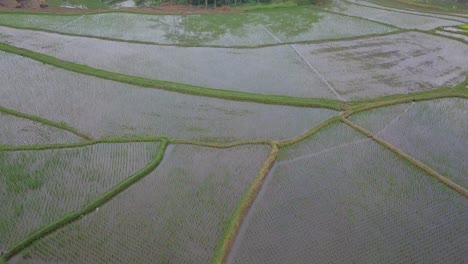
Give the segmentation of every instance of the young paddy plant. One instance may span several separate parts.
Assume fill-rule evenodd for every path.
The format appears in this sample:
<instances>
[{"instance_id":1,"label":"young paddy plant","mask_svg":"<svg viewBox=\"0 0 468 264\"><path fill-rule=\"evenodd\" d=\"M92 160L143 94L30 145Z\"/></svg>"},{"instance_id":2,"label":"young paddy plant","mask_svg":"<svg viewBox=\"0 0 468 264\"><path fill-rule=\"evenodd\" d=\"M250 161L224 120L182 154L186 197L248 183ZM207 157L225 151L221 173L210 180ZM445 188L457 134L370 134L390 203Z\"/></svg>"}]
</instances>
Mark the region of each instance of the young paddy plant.
<instances>
[{"instance_id":1,"label":"young paddy plant","mask_svg":"<svg viewBox=\"0 0 468 264\"><path fill-rule=\"evenodd\" d=\"M274 168L247 217L235 243L227 263L283 263L287 262L304 263L311 259L321 262L405 262L410 260L419 262L460 261L464 258L464 244L468 241L461 230L466 230L466 221L468 204L462 195L447 189L444 185L380 145L360 134L344 140L340 145L323 150L315 147L316 141L305 140L297 144L312 145L301 149L310 149L309 154L300 153L294 158L294 152L286 159L280 160ZM336 139L324 131L314 136L318 142L333 146ZM341 124L326 129L346 128ZM298 147L293 145L288 147L293 149Z\"/></svg>"},{"instance_id":2,"label":"young paddy plant","mask_svg":"<svg viewBox=\"0 0 468 264\"><path fill-rule=\"evenodd\" d=\"M0 112L0 145L24 145L47 144L58 143L79 142L83 140L83 139L67 131L61 130L57 128L51 127L44 124L6 114Z\"/></svg>"},{"instance_id":3,"label":"young paddy plant","mask_svg":"<svg viewBox=\"0 0 468 264\"><path fill-rule=\"evenodd\" d=\"M407 104L398 105L371 110L353 115L350 119L357 124L369 130L374 134L406 153L427 164L437 171L465 188L468 188L468 179L466 173L468 169L465 158L468 154L468 138L466 134L468 130L468 120L467 116L468 106L466 99L456 98L448 98Z\"/></svg>"},{"instance_id":4,"label":"young paddy plant","mask_svg":"<svg viewBox=\"0 0 468 264\"><path fill-rule=\"evenodd\" d=\"M228 219L236 207L238 200L255 176L269 152L269 146L244 146L222 149L217 149L186 145L168 146L164 159L157 169L105 204L99 207L99 211L91 213L83 218L60 229L33 244L25 257L26 261L39 261L43 260L103 263L110 262L121 263L164 262L168 261L185 262L210 262L213 252Z\"/></svg>"},{"instance_id":5,"label":"young paddy plant","mask_svg":"<svg viewBox=\"0 0 468 264\"><path fill-rule=\"evenodd\" d=\"M5 63L0 64L0 68L4 67L8 85L0 87L0 104L15 110L38 115L56 122L65 122L81 131L88 131L94 138L111 137L139 137L160 135L193 140L216 141L221 138L231 141L286 139L301 133L336 113L332 110L320 108L307 108L288 106L277 106L255 103L241 102L181 94L139 87L70 72L14 55L4 53L0 53ZM314 99L327 105L331 102L330 108L340 107L338 100ZM268 100L271 95L260 95ZM300 101L306 102L307 98L299 98ZM28 72L28 74L18 74L18 72ZM240 93L231 91L225 93ZM288 99L285 104L291 103ZM8 67L9 63L14 66Z\"/></svg>"},{"instance_id":6,"label":"young paddy plant","mask_svg":"<svg viewBox=\"0 0 468 264\"><path fill-rule=\"evenodd\" d=\"M68 213L79 210L91 200L97 197L139 169L143 167L156 155L158 148L158 142L152 143L100 144L79 148L37 151L18 151L12 152L4 151L0 152L0 197L3 202L0 206L2 213L0 217L0 226L2 226L2 237L0 245L1 252L6 250L15 243L20 241L40 227L44 226ZM132 156L122 157L121 152L128 152ZM148 151L150 147L154 151Z\"/></svg>"}]
</instances>

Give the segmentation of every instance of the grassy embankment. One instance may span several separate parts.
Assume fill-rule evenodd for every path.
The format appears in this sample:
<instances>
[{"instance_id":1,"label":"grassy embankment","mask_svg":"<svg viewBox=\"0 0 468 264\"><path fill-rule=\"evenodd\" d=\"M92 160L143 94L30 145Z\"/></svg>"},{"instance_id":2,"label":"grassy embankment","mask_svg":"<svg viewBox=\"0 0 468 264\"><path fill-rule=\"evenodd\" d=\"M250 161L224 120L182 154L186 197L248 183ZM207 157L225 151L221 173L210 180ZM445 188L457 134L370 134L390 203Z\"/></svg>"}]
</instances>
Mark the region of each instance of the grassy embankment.
<instances>
[{"instance_id":1,"label":"grassy embankment","mask_svg":"<svg viewBox=\"0 0 468 264\"><path fill-rule=\"evenodd\" d=\"M247 190L244 193L240 199L234 212L229 219L226 225L225 230L216 248L212 263L225 263L227 257L242 222L252 205L266 178L277 158L279 151L278 145L272 144L272 149L268 157L262 166L258 174Z\"/></svg>"},{"instance_id":2,"label":"grassy embankment","mask_svg":"<svg viewBox=\"0 0 468 264\"><path fill-rule=\"evenodd\" d=\"M464 24L466 25L461 25L457 27L461 29L462 29L464 34L467 35L468 35L468 24Z\"/></svg>"}]
</instances>

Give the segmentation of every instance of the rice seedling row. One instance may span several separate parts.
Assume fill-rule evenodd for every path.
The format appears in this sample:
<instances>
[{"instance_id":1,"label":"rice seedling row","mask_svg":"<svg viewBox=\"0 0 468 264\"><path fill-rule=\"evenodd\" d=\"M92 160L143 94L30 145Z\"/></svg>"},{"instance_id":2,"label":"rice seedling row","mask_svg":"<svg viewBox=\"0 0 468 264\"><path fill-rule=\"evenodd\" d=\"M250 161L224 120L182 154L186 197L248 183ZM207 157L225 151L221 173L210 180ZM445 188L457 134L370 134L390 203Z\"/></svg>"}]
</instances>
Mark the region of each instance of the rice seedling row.
<instances>
[{"instance_id":1,"label":"rice seedling row","mask_svg":"<svg viewBox=\"0 0 468 264\"><path fill-rule=\"evenodd\" d=\"M157 169L103 206L99 210L84 217L78 221L70 224L33 244L24 259L25 263L39 261L72 261L101 263L111 261L115 263L137 263L175 261L179 263L192 262L209 262L227 221L236 207L238 201L257 173L263 161L268 155L269 147L245 146L226 149L217 149L180 145L175 145L168 148L164 159Z\"/></svg>"},{"instance_id":2,"label":"rice seedling row","mask_svg":"<svg viewBox=\"0 0 468 264\"><path fill-rule=\"evenodd\" d=\"M376 109L351 116L351 120L357 124L371 131L372 133L419 160L429 165L437 171L465 188L468 188L468 178L466 174L468 167L466 160L468 153L468 138L466 134L468 130L468 102L463 99L454 98L452 99L441 99Z\"/></svg>"},{"instance_id":3,"label":"rice seedling row","mask_svg":"<svg viewBox=\"0 0 468 264\"><path fill-rule=\"evenodd\" d=\"M14 55L3 53L1 67L5 68L7 85L0 88L0 104L24 113L33 113L58 122L66 122L81 131L85 131L97 138L103 137L162 136L169 135L173 138L195 139L201 141L222 141L229 142L241 140L278 139L290 138L305 131L316 124L337 113L327 109L312 109L284 106L276 107L268 105L229 101L191 96L150 89L146 89L69 72L48 66Z\"/></svg>"},{"instance_id":4,"label":"rice seedling row","mask_svg":"<svg viewBox=\"0 0 468 264\"><path fill-rule=\"evenodd\" d=\"M413 10L405 9L393 8L376 4L374 4L368 1L345 0L342 1L346 2L351 3L355 5L368 7L378 9L399 12L405 14L414 14L414 15L430 17L438 18L446 20L451 20L459 22L463 22L468 23L468 17L461 16L457 14L441 13L433 12L429 13L425 12L418 12Z\"/></svg>"},{"instance_id":5,"label":"rice seedling row","mask_svg":"<svg viewBox=\"0 0 468 264\"><path fill-rule=\"evenodd\" d=\"M5 114L0 112L0 145L25 145L48 144L55 144L75 142L81 142L83 139L67 131L48 126L41 123L28 120Z\"/></svg>"},{"instance_id":6,"label":"rice seedling row","mask_svg":"<svg viewBox=\"0 0 468 264\"><path fill-rule=\"evenodd\" d=\"M399 34L351 41L332 42L310 45L294 45L312 65L320 70L321 74L333 85L336 91L346 100L351 100L376 97L394 94L414 93L420 91L425 91L441 87L454 86L464 81L468 72L468 61L464 58L468 57L468 46L462 43L444 38L418 32L408 32Z\"/></svg>"},{"instance_id":7,"label":"rice seedling row","mask_svg":"<svg viewBox=\"0 0 468 264\"><path fill-rule=\"evenodd\" d=\"M371 20L389 24L406 29L412 29L429 30L437 28L441 26L453 26L462 24L462 22L432 17L423 16L414 14L410 14L394 11L379 9L358 5L337 1L334 6L330 8L332 11L353 16L362 17Z\"/></svg>"},{"instance_id":8,"label":"rice seedling row","mask_svg":"<svg viewBox=\"0 0 468 264\"><path fill-rule=\"evenodd\" d=\"M436 262L441 261L458 262L464 259L464 245L468 242L465 234L467 230L466 222L468 203L464 197L454 192L378 144L362 136L346 136L338 146L333 142L337 139L319 131L314 140L328 142L327 147L315 147L316 142L306 140L297 144L312 145L303 147L291 146L300 150L310 149L309 153L298 152L298 156L289 156L277 163L254 204L236 241L228 263L305 263L312 259L318 262L378 262L397 263L409 261L424 262ZM350 133L344 124L328 128L344 130L338 133Z\"/></svg>"},{"instance_id":9,"label":"rice seedling row","mask_svg":"<svg viewBox=\"0 0 468 264\"><path fill-rule=\"evenodd\" d=\"M12 244L19 241L38 228L60 218L64 214L79 210L85 205L116 184L146 165L156 154L159 142L151 143L100 144L81 148L37 151L0 152L0 173L1 177L0 192L2 203L1 207L0 226L2 236L0 242L1 251L8 249Z\"/></svg>"}]
</instances>

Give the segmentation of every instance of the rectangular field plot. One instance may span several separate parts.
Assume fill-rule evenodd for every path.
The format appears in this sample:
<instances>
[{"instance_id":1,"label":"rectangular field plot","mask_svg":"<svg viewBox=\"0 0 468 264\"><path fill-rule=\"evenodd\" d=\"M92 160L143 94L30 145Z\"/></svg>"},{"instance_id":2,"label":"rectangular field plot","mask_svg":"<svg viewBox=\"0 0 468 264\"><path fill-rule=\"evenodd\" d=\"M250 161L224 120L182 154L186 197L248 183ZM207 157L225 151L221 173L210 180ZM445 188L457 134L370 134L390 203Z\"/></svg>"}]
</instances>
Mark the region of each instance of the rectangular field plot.
<instances>
[{"instance_id":1,"label":"rectangular field plot","mask_svg":"<svg viewBox=\"0 0 468 264\"><path fill-rule=\"evenodd\" d=\"M22 145L67 143L83 141L81 138L70 132L49 126L40 123L6 114L0 113L0 145Z\"/></svg>"},{"instance_id":2,"label":"rectangular field plot","mask_svg":"<svg viewBox=\"0 0 468 264\"><path fill-rule=\"evenodd\" d=\"M465 80L468 69L468 46L462 43L444 38L416 32L405 33L350 41L331 42L311 45L294 45L312 65L316 67L335 89L339 95L348 100L364 98L369 98L393 94L402 94L433 89L443 86L452 86Z\"/></svg>"},{"instance_id":3,"label":"rectangular field plot","mask_svg":"<svg viewBox=\"0 0 468 264\"><path fill-rule=\"evenodd\" d=\"M24 14L0 14L0 24L24 28L42 29L65 33L130 40L134 40L167 44L233 46L247 46L277 43L277 39L271 36L271 32L283 41L298 41L341 38L394 31L393 28L369 21L320 11L307 7L283 9L231 14L192 15L184 16L162 15L150 15L118 13L99 14L76 16L38 15Z\"/></svg>"},{"instance_id":4,"label":"rectangular field plot","mask_svg":"<svg viewBox=\"0 0 468 264\"><path fill-rule=\"evenodd\" d=\"M439 99L435 100L380 108L352 116L351 120L360 126L364 127L391 144L424 163L468 190L468 99Z\"/></svg>"},{"instance_id":5,"label":"rectangular field plot","mask_svg":"<svg viewBox=\"0 0 468 264\"><path fill-rule=\"evenodd\" d=\"M314 149L307 155L300 154L289 160L280 161L272 170L245 220L229 257L228 263L311 263L358 263L462 263L466 257L468 205L467 199L399 158L391 152L369 139L362 137L362 141L355 144L344 145L316 153ZM324 135L317 135L317 140L335 140Z\"/></svg>"},{"instance_id":6,"label":"rectangular field plot","mask_svg":"<svg viewBox=\"0 0 468 264\"><path fill-rule=\"evenodd\" d=\"M335 6L330 9L334 11L343 14L365 18L370 20L384 23L396 26L405 29L410 29L429 30L444 26L450 26L463 24L464 23L452 20L406 13L362 6L335 0Z\"/></svg>"},{"instance_id":7,"label":"rectangular field plot","mask_svg":"<svg viewBox=\"0 0 468 264\"><path fill-rule=\"evenodd\" d=\"M158 149L158 143L129 143L127 144L101 144L79 148L36 151L0 152L0 251L5 251L13 244L19 241L35 230L61 218L65 214L79 210L96 198L148 164L154 157Z\"/></svg>"},{"instance_id":8,"label":"rectangular field plot","mask_svg":"<svg viewBox=\"0 0 468 264\"><path fill-rule=\"evenodd\" d=\"M25 258L25 263L49 262L58 263L210 263L216 246L225 228L227 221L235 209L240 198L258 173L270 150L270 146L245 146L227 149L214 149L184 145L176 145L167 149L164 159L157 169L140 181L104 205L97 211L57 231L34 244Z\"/></svg>"},{"instance_id":9,"label":"rectangular field plot","mask_svg":"<svg viewBox=\"0 0 468 264\"><path fill-rule=\"evenodd\" d=\"M128 136L167 136L173 138L225 141L268 139L285 139L294 137L305 132L318 123L336 114L336 110L316 109L239 102L193 96L133 86L70 72L15 55L0 52L0 71L5 84L0 87L0 105L22 112L32 114L55 121L64 122L95 137Z\"/></svg>"},{"instance_id":10,"label":"rectangular field plot","mask_svg":"<svg viewBox=\"0 0 468 264\"><path fill-rule=\"evenodd\" d=\"M111 71L130 75L215 88L267 94L287 95L301 97L328 98L336 98L326 85L289 46L282 46L251 49L171 47L125 43L80 37L76 37L26 30L18 30L0 26L0 34L3 40L13 45L50 55L65 60Z\"/></svg>"}]
</instances>

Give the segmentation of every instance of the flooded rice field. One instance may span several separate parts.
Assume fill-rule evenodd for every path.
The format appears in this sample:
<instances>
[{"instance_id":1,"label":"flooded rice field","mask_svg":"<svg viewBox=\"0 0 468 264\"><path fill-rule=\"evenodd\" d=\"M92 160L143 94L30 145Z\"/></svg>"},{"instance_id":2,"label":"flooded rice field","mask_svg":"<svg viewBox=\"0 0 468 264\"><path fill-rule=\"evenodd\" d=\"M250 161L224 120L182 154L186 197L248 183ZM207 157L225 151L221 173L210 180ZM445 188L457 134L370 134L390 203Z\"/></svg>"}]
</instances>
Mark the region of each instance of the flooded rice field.
<instances>
[{"instance_id":1,"label":"flooded rice field","mask_svg":"<svg viewBox=\"0 0 468 264\"><path fill-rule=\"evenodd\" d=\"M0 14L0 25L7 25L24 28L33 28L54 31L63 33L112 38L116 39L142 41L166 44L197 45L246 46L278 43L277 39L270 34L273 34L283 41L298 41L328 39L334 39L395 31L391 27L356 18L330 13L307 7L290 9L268 10L264 12L252 12L237 14L214 14L209 16L197 15L184 16L164 15L147 15L124 13L115 13L74 16Z\"/></svg>"},{"instance_id":2,"label":"flooded rice field","mask_svg":"<svg viewBox=\"0 0 468 264\"><path fill-rule=\"evenodd\" d=\"M165 6L75 14L48 13L65 1L56 1L53 9L42 8L43 14L0 9L0 264L37 263L311 263L462 263L467 259L468 229L468 102L468 46L465 37L468 18L461 14L408 10L356 0L337 0L325 5L286 7L264 4L203 9L206 14L194 14L189 6L178 5L186 15L159 15L128 12L160 12L178 8ZM88 8L127 8L142 1L85 1L68 4L86 3Z\"/></svg>"}]
</instances>

